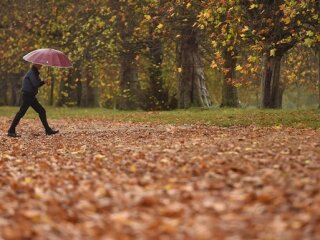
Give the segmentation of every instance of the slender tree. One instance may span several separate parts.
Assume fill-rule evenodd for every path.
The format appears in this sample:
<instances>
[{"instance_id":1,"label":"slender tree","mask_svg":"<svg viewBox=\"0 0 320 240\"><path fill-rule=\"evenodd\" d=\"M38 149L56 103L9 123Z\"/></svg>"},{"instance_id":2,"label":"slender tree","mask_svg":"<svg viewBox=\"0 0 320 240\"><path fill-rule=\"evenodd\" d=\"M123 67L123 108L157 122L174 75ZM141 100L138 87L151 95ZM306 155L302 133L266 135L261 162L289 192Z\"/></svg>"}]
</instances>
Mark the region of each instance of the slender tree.
<instances>
[{"instance_id":1,"label":"slender tree","mask_svg":"<svg viewBox=\"0 0 320 240\"><path fill-rule=\"evenodd\" d=\"M264 53L264 71L261 83L262 90L261 105L262 108L281 108L282 104L282 97L284 90L280 80L281 66L281 62L283 55L298 42L303 41L307 34L305 23L313 25L318 21L316 10L317 4L315 0L308 1L307 3L300 1L276 0L253 1L255 0L245 1L241 1L242 10L244 11L242 21L248 26L250 38L254 41L254 45Z\"/></svg>"},{"instance_id":2,"label":"slender tree","mask_svg":"<svg viewBox=\"0 0 320 240\"><path fill-rule=\"evenodd\" d=\"M238 54L241 48L242 39L239 33L239 14L240 14L238 1L207 1L203 6L202 12L198 16L198 22L199 26L207 31L211 39L214 54L212 66L222 72L222 92L221 107L239 107L239 102L237 90L235 85L237 78L236 73L236 69Z\"/></svg>"}]
</instances>

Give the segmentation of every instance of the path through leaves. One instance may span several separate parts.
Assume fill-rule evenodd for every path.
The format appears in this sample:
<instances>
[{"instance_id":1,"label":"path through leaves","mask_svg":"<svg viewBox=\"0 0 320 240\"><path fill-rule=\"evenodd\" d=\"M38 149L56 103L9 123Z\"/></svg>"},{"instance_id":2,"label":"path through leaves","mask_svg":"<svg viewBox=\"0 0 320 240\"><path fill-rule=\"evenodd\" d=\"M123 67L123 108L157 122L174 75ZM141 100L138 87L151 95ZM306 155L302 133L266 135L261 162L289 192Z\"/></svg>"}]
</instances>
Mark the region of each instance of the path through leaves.
<instances>
[{"instance_id":1,"label":"path through leaves","mask_svg":"<svg viewBox=\"0 0 320 240\"><path fill-rule=\"evenodd\" d=\"M283 128L234 127L228 128L211 127L203 125L165 125L111 122L96 119L78 120L72 119L52 120L53 125L61 131L60 135L46 137L40 127L38 120L23 120L19 127L22 137L18 139L7 138L5 134L9 122L9 118L0 118L0 200L0 239L171 239L291 239L320 239L320 130Z\"/></svg>"}]
</instances>

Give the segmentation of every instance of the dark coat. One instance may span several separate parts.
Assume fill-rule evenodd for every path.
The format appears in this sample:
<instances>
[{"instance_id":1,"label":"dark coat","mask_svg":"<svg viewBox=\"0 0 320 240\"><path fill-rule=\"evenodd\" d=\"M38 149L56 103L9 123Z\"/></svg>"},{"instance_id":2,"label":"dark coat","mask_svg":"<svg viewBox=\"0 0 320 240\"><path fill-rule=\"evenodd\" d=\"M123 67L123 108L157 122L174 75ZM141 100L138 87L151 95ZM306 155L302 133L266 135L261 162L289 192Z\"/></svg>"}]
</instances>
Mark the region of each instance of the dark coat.
<instances>
[{"instance_id":1,"label":"dark coat","mask_svg":"<svg viewBox=\"0 0 320 240\"><path fill-rule=\"evenodd\" d=\"M40 88L43 84L44 86L44 81L41 80L39 76L39 72L37 68L33 66L32 67L25 76L23 80L22 87L22 92L28 94L36 96L38 92L38 88Z\"/></svg>"}]
</instances>

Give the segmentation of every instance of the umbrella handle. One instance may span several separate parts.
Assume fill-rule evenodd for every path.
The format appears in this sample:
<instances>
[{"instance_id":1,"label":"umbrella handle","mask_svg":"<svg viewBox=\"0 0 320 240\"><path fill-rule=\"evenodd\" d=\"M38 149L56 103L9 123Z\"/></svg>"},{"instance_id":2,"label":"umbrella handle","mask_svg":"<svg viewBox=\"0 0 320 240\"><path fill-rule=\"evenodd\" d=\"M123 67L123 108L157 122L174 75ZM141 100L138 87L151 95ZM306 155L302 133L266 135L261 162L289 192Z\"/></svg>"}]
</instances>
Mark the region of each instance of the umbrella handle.
<instances>
[{"instance_id":1,"label":"umbrella handle","mask_svg":"<svg viewBox=\"0 0 320 240\"><path fill-rule=\"evenodd\" d=\"M50 78L50 83L49 81L50 87L49 101L49 105L52 106L53 106L54 100L54 78L52 76L52 72L50 68L48 68L48 75Z\"/></svg>"}]
</instances>

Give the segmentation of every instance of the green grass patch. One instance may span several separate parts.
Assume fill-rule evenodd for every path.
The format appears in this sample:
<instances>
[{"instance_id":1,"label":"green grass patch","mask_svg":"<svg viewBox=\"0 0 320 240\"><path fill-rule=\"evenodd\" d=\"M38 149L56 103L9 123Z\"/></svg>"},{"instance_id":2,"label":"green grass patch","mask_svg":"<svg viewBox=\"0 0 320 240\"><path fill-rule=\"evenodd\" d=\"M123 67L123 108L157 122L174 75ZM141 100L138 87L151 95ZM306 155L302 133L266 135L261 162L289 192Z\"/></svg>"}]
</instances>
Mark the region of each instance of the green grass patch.
<instances>
[{"instance_id":1,"label":"green grass patch","mask_svg":"<svg viewBox=\"0 0 320 240\"><path fill-rule=\"evenodd\" d=\"M97 118L109 120L128 122L137 122L171 124L205 124L225 127L236 126L246 126L250 125L265 126L281 126L303 128L320 128L320 111L316 109L302 110L278 110L246 109L202 109L198 108L185 110L180 110L157 112L131 111L124 111L110 110L102 108L60 108L46 107L47 113L49 119L76 118ZM0 116L4 116L13 118L14 114L18 111L18 107L0 107ZM28 118L34 118L38 116L31 108L25 117Z\"/></svg>"}]
</instances>

